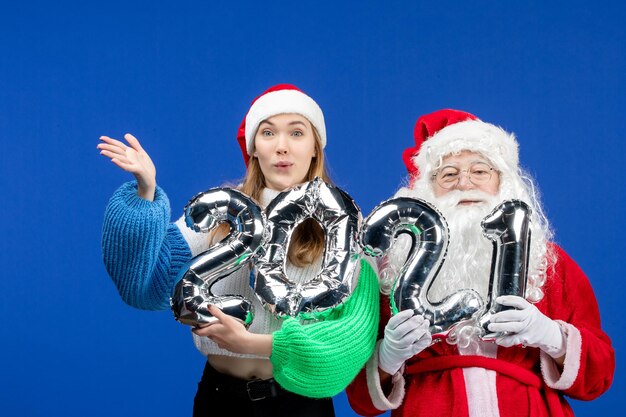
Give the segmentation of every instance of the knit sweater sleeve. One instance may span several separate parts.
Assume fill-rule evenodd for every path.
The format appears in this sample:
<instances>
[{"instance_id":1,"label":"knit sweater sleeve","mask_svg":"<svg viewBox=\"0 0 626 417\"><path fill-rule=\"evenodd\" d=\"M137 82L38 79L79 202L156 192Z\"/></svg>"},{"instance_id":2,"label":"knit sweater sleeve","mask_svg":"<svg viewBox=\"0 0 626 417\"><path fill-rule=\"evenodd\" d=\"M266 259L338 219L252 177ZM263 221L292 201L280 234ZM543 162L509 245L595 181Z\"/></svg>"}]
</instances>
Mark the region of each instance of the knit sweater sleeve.
<instances>
[{"instance_id":1,"label":"knit sweater sleeve","mask_svg":"<svg viewBox=\"0 0 626 417\"><path fill-rule=\"evenodd\" d=\"M271 359L274 369L274 378L286 389L301 395L316 398L330 397L342 391L355 377L371 355L375 346L379 316L378 283L376 273L366 261L362 260L359 281L353 293L336 312L325 320L309 324L301 324L296 318L287 318L279 331L273 333L273 343Z\"/></svg>"},{"instance_id":2,"label":"knit sweater sleeve","mask_svg":"<svg viewBox=\"0 0 626 417\"><path fill-rule=\"evenodd\" d=\"M102 243L103 259L107 270L118 290L122 299L128 304L137 308L151 310L163 310L169 308L169 301L177 274L183 264L192 257L190 249L176 225L170 223L170 211L169 202L165 193L159 186L156 190L154 201L150 201L140 198L137 194L137 184L133 181L122 185L113 195L106 208L103 227Z\"/></svg>"}]
</instances>

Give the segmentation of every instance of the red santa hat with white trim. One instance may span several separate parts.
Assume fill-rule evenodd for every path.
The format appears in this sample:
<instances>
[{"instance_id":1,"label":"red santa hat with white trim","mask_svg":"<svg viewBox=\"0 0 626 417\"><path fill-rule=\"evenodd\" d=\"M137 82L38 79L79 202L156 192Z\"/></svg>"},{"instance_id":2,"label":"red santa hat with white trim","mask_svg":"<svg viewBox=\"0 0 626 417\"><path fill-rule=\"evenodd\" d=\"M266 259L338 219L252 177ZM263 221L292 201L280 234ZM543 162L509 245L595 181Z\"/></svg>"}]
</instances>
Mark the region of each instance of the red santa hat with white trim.
<instances>
[{"instance_id":1,"label":"red santa hat with white trim","mask_svg":"<svg viewBox=\"0 0 626 417\"><path fill-rule=\"evenodd\" d=\"M410 176L410 188L425 175L430 175L439 165L444 156L466 150L479 153L488 159L499 172L517 172L519 162L518 151L518 144L514 135L497 126L482 121L472 114L462 111L450 109L443 109L419 117L414 128L415 146L405 149L402 157Z\"/></svg>"},{"instance_id":2,"label":"red santa hat with white trim","mask_svg":"<svg viewBox=\"0 0 626 417\"><path fill-rule=\"evenodd\" d=\"M295 86L290 84L279 84L269 88L259 96L254 99L246 116L242 122L238 132L237 139L241 149L244 160L247 167L250 157L254 150L254 138L261 122L275 115L292 113L301 115L307 119L317 131L320 139L322 148L326 146L326 131L323 113L318 104L310 97Z\"/></svg>"}]
</instances>

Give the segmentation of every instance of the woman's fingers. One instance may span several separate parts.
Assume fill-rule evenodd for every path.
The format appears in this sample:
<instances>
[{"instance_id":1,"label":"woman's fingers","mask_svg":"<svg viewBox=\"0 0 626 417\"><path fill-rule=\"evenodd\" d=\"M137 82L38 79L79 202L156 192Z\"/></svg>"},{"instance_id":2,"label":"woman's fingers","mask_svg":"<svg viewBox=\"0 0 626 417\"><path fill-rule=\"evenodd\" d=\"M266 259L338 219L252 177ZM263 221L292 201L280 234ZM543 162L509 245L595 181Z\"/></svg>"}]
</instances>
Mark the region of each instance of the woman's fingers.
<instances>
[{"instance_id":1,"label":"woman's fingers","mask_svg":"<svg viewBox=\"0 0 626 417\"><path fill-rule=\"evenodd\" d=\"M209 312L215 317L219 320L219 322L228 327L232 326L236 323L239 323L238 320L228 315L221 310L221 309L214 305L210 305L209 308Z\"/></svg>"},{"instance_id":2,"label":"woman's fingers","mask_svg":"<svg viewBox=\"0 0 626 417\"><path fill-rule=\"evenodd\" d=\"M124 137L132 148L139 152L143 151L143 149L140 143L132 134L128 133L124 135Z\"/></svg>"},{"instance_id":3,"label":"woman's fingers","mask_svg":"<svg viewBox=\"0 0 626 417\"><path fill-rule=\"evenodd\" d=\"M128 146L122 142L118 140L111 138L107 136L101 136L100 139L101 140L106 143L116 146L122 149L126 149Z\"/></svg>"},{"instance_id":4,"label":"woman's fingers","mask_svg":"<svg viewBox=\"0 0 626 417\"><path fill-rule=\"evenodd\" d=\"M135 164L127 158L124 154L120 154L106 150L101 150L100 154L111 159L111 161L119 167L126 171L134 174L140 171L140 167Z\"/></svg>"},{"instance_id":5,"label":"woman's fingers","mask_svg":"<svg viewBox=\"0 0 626 417\"><path fill-rule=\"evenodd\" d=\"M210 337L212 336L216 328L217 327L213 327L219 325L219 323L214 323L216 324L211 324L210 326L198 327L192 328L192 332L199 336Z\"/></svg>"},{"instance_id":6,"label":"woman's fingers","mask_svg":"<svg viewBox=\"0 0 626 417\"><path fill-rule=\"evenodd\" d=\"M111 159L116 159L126 164L132 165L132 161L126 157L125 153L120 153L114 152L107 150L101 150L101 155L108 157Z\"/></svg>"},{"instance_id":7,"label":"woman's fingers","mask_svg":"<svg viewBox=\"0 0 626 417\"><path fill-rule=\"evenodd\" d=\"M121 155L125 155L125 151L124 149L119 147L119 146L107 144L108 143L102 143L97 146L97 148L102 151L107 151L116 154Z\"/></svg>"}]
</instances>

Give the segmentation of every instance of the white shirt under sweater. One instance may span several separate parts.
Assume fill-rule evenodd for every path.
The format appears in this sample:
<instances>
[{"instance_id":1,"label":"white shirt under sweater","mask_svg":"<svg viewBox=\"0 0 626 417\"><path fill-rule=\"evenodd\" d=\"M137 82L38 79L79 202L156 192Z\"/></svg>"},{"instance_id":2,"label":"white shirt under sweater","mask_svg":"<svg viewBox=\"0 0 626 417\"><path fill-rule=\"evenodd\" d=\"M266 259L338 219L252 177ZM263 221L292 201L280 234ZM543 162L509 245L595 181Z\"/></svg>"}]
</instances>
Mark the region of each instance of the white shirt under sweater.
<instances>
[{"instance_id":1,"label":"white shirt under sweater","mask_svg":"<svg viewBox=\"0 0 626 417\"><path fill-rule=\"evenodd\" d=\"M234 294L243 296L252 302L254 313L254 319L248 330L253 333L260 334L270 334L281 328L282 321L266 310L257 297L250 285L250 267L246 265L213 285L212 290L214 295ZM205 233L197 233L186 226L184 218L180 218L176 223L188 245L194 257L205 251L209 248L209 236ZM201 337L193 334L194 343L197 349L204 355L218 355L251 358L266 358L268 357L255 355L234 353L218 347L216 343L206 337ZM317 261L303 268L297 267L287 262L286 273L290 280L296 283L304 283L314 278L320 269L323 260L321 256ZM262 207L266 207L280 192L272 190L266 188L262 192L260 202Z\"/></svg>"}]
</instances>

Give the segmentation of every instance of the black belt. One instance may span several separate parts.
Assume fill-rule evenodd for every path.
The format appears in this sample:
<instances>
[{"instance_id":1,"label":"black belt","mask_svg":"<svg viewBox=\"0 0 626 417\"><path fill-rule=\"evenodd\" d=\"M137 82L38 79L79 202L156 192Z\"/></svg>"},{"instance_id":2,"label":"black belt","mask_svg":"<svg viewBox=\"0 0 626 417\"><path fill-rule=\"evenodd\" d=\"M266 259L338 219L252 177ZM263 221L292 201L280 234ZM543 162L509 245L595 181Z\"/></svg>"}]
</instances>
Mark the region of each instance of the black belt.
<instances>
[{"instance_id":1,"label":"black belt","mask_svg":"<svg viewBox=\"0 0 626 417\"><path fill-rule=\"evenodd\" d=\"M253 401L257 401L270 398L274 398L279 396L292 394L284 389L272 378L266 379L243 380L229 375L223 374L212 368L207 360L203 376L203 382L205 382L219 391L227 392L235 396Z\"/></svg>"},{"instance_id":2,"label":"black belt","mask_svg":"<svg viewBox=\"0 0 626 417\"><path fill-rule=\"evenodd\" d=\"M251 401L255 401L262 400L268 398L274 398L280 395L286 393L281 386L273 379L261 380L262 379L255 380L251 380L246 382L246 388L248 397Z\"/></svg>"}]
</instances>

